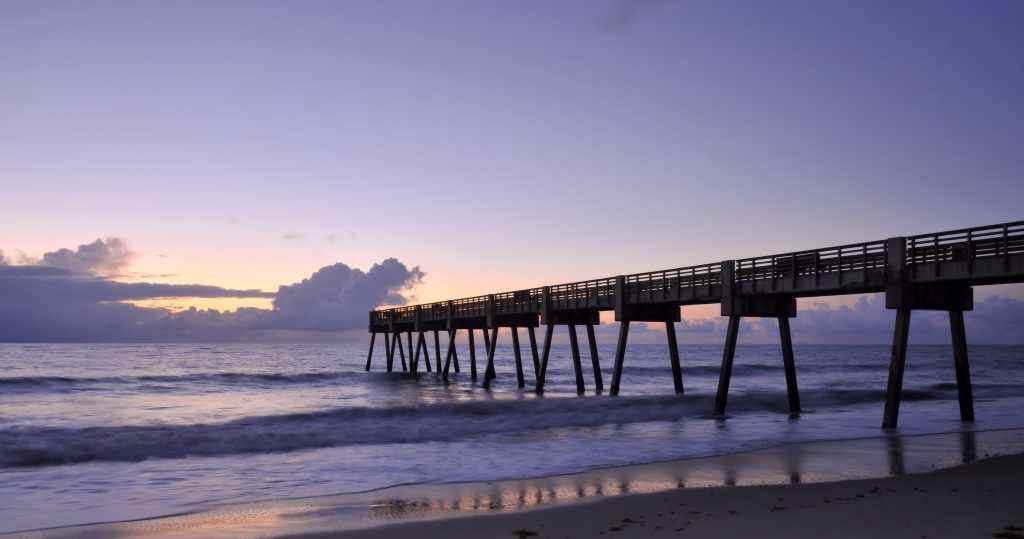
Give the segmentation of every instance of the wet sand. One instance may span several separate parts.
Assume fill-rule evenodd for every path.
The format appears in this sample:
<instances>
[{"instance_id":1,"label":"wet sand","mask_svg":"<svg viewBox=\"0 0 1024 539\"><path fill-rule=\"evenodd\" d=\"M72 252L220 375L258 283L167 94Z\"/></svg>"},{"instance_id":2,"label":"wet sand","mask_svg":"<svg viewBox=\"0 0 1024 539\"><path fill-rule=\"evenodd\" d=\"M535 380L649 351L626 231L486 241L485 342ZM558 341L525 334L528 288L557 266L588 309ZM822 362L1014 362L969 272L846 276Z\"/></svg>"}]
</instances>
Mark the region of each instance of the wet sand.
<instances>
[{"instance_id":1,"label":"wet sand","mask_svg":"<svg viewBox=\"0 0 1024 539\"><path fill-rule=\"evenodd\" d=\"M720 456L610 468L553 477L475 483L400 486L371 492L280 501L224 505L192 513L145 520L44 530L17 535L24 537L100 537L123 536L170 537L313 537L376 538L413 534L420 537L645 537L649 536L856 537L998 537L1024 539L1024 496L1024 429L803 443Z\"/></svg>"},{"instance_id":2,"label":"wet sand","mask_svg":"<svg viewBox=\"0 0 1024 539\"><path fill-rule=\"evenodd\" d=\"M739 537L786 538L803 537L942 538L993 537L1024 539L1024 455L990 458L978 462L929 473L886 478L811 484L683 489L668 492L606 498L596 502L507 514L406 524L342 533L310 534L303 537L372 538L414 536L422 538L533 537L541 538L614 537Z\"/></svg>"}]
</instances>

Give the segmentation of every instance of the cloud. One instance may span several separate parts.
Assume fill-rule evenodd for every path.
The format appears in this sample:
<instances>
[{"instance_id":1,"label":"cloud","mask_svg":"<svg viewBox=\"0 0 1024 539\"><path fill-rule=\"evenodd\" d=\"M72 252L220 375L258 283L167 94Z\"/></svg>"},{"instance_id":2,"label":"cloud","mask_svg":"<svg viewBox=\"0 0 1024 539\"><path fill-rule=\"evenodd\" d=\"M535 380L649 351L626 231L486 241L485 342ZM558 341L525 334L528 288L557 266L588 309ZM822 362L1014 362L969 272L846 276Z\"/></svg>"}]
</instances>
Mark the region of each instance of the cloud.
<instances>
[{"instance_id":1,"label":"cloud","mask_svg":"<svg viewBox=\"0 0 1024 539\"><path fill-rule=\"evenodd\" d=\"M277 292L232 289L200 284L124 283L96 273L112 272L126 265L131 254L121 241L109 239L80 247L74 251L63 249L47 254L33 265L0 264L0 342L139 341L145 342L202 340L219 341L295 339L295 332L323 333L365 328L368 311L382 304L404 304L407 300L406 293L421 282L424 274L417 266L410 269L393 257L375 265L365 272L340 263L324 267L300 282L280 287ZM273 309L243 308L232 312L193 309L177 313L163 308L142 307L124 302L161 298L185 298L189 297L273 298Z\"/></svg>"},{"instance_id":2,"label":"cloud","mask_svg":"<svg viewBox=\"0 0 1024 539\"><path fill-rule=\"evenodd\" d=\"M301 282L280 287L273 302L273 312L275 324L282 329L323 330L361 327L366 325L368 311L382 304L404 304L406 299L402 292L410 289L420 283L424 275L417 266L410 269L396 259L390 258L372 267L367 273L340 263L322 268Z\"/></svg>"},{"instance_id":3,"label":"cloud","mask_svg":"<svg viewBox=\"0 0 1024 539\"><path fill-rule=\"evenodd\" d=\"M632 26L636 18L653 9L668 3L668 0L618 0L611 11L602 19L602 26L609 29L626 29Z\"/></svg>"},{"instance_id":4,"label":"cloud","mask_svg":"<svg viewBox=\"0 0 1024 539\"><path fill-rule=\"evenodd\" d=\"M307 235L298 233L289 233L282 236L282 241L289 242L300 242L305 241Z\"/></svg>"},{"instance_id":5,"label":"cloud","mask_svg":"<svg viewBox=\"0 0 1024 539\"><path fill-rule=\"evenodd\" d=\"M0 266L5 266L9 265L9 261L5 256L2 250L0 250Z\"/></svg>"},{"instance_id":6,"label":"cloud","mask_svg":"<svg viewBox=\"0 0 1024 539\"><path fill-rule=\"evenodd\" d=\"M135 255L121 238L107 238L106 240L98 239L92 243L79 245L75 251L65 248L44 254L39 264L45 266L65 269L77 272L103 274L113 274L129 264Z\"/></svg>"}]
</instances>

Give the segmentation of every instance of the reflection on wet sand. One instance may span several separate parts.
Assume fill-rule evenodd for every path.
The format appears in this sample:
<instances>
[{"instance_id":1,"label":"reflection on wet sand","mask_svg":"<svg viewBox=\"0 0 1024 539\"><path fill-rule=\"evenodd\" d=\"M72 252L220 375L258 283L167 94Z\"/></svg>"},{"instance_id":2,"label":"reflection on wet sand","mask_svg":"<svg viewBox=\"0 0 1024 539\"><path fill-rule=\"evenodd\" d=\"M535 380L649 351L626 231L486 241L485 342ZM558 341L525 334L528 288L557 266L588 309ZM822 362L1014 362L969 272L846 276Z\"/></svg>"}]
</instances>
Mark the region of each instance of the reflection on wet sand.
<instances>
[{"instance_id":1,"label":"reflection on wet sand","mask_svg":"<svg viewBox=\"0 0 1024 539\"><path fill-rule=\"evenodd\" d=\"M480 491L480 484L423 487L424 495L417 499L400 498L378 499L367 505L373 508L372 520L393 520L412 516L447 515L453 512L477 513L501 512L539 507L574 500L598 498L603 496L664 491L672 489L772 484L797 484L917 473L952 464L974 462L977 457L979 433L963 432L952 435L913 437L886 436L882 438L786 446L753 452L716 457L602 470L567 476L486 483L487 493Z\"/></svg>"},{"instance_id":2,"label":"reflection on wet sand","mask_svg":"<svg viewBox=\"0 0 1024 539\"><path fill-rule=\"evenodd\" d=\"M532 479L441 485L412 485L371 492L285 501L231 505L186 515L141 521L79 527L83 536L109 536L144 533L165 537L264 535L269 528L278 534L366 528L391 523L514 511L596 499L623 494L660 492L674 489L774 484L808 483L873 478L924 472L977 460L979 455L1024 453L1024 430L1014 430L866 439L789 445L731 455L596 470L578 474ZM45 532L32 537L47 537Z\"/></svg>"}]
</instances>

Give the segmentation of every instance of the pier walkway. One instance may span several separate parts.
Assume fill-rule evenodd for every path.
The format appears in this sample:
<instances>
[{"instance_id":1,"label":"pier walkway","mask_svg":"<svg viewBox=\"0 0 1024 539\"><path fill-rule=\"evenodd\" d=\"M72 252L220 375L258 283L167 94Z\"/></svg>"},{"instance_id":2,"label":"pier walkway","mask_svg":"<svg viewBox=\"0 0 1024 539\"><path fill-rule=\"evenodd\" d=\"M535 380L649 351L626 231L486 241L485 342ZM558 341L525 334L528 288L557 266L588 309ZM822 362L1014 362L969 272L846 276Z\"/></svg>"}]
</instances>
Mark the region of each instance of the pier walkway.
<instances>
[{"instance_id":1,"label":"pier walkway","mask_svg":"<svg viewBox=\"0 0 1024 539\"><path fill-rule=\"evenodd\" d=\"M494 375L494 357L499 328L511 328L518 386L526 387L518 329L527 329L537 392L542 392L555 325L568 327L578 392L585 388L576 326L585 326L597 390L603 389L593 326L599 323L600 311L615 311L615 320L621 322L609 394L619 394L630 322L656 322L665 324L675 391L683 393L683 383L674 323L680 321L680 306L720 303L722 316L729 317L714 413L724 415L740 321L744 317L772 317L778 320L791 413L799 413L800 405L789 319L797 315L796 298L885 292L886 308L897 310L883 427L896 427L911 314L915 310L947 310L950 319L961 420L973 420L974 414L963 312L973 310L973 286L1024 282L1024 220L1009 223L882 240L575 282L369 312L370 349L365 368L370 369L376 334L384 334L387 371L393 371L396 349L403 370L418 371L421 356L429 372L431 365L426 333L433 332L435 370L447 379L450 369L461 369L454 343L460 329L468 332L472 379L478 379L474 331L482 330L486 352L483 386L488 387ZM545 326L542 352L538 353L535 327ZM447 351L442 365L440 331L447 332ZM407 336L408 365L402 335Z\"/></svg>"}]
</instances>

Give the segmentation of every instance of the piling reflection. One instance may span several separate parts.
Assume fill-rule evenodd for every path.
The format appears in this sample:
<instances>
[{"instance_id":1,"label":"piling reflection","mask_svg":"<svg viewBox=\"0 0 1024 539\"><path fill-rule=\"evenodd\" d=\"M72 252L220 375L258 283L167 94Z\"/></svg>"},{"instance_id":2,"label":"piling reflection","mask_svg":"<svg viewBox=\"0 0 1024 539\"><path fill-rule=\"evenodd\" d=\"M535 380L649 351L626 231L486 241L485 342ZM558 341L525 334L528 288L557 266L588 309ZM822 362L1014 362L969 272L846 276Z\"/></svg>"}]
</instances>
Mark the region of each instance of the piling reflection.
<instances>
[{"instance_id":1,"label":"piling reflection","mask_svg":"<svg viewBox=\"0 0 1024 539\"><path fill-rule=\"evenodd\" d=\"M968 463L975 462L977 458L976 433L972 431L965 431L960 433L961 453L961 462L965 464Z\"/></svg>"},{"instance_id":2,"label":"piling reflection","mask_svg":"<svg viewBox=\"0 0 1024 539\"><path fill-rule=\"evenodd\" d=\"M902 439L897 436L886 437L886 447L890 474L896 476L906 475L906 467L902 443Z\"/></svg>"},{"instance_id":3,"label":"piling reflection","mask_svg":"<svg viewBox=\"0 0 1024 539\"><path fill-rule=\"evenodd\" d=\"M677 489L775 484L795 484L918 473L954 463L969 463L977 460L979 445L977 432L963 432L932 440L927 437L903 437L893 436L833 443L798 445L718 457L595 471L570 476L435 487L424 490L434 494L411 498L376 499L364 506L372 508L372 518L392 520L417 515L459 512L468 514L519 510L615 495L658 492Z\"/></svg>"}]
</instances>

